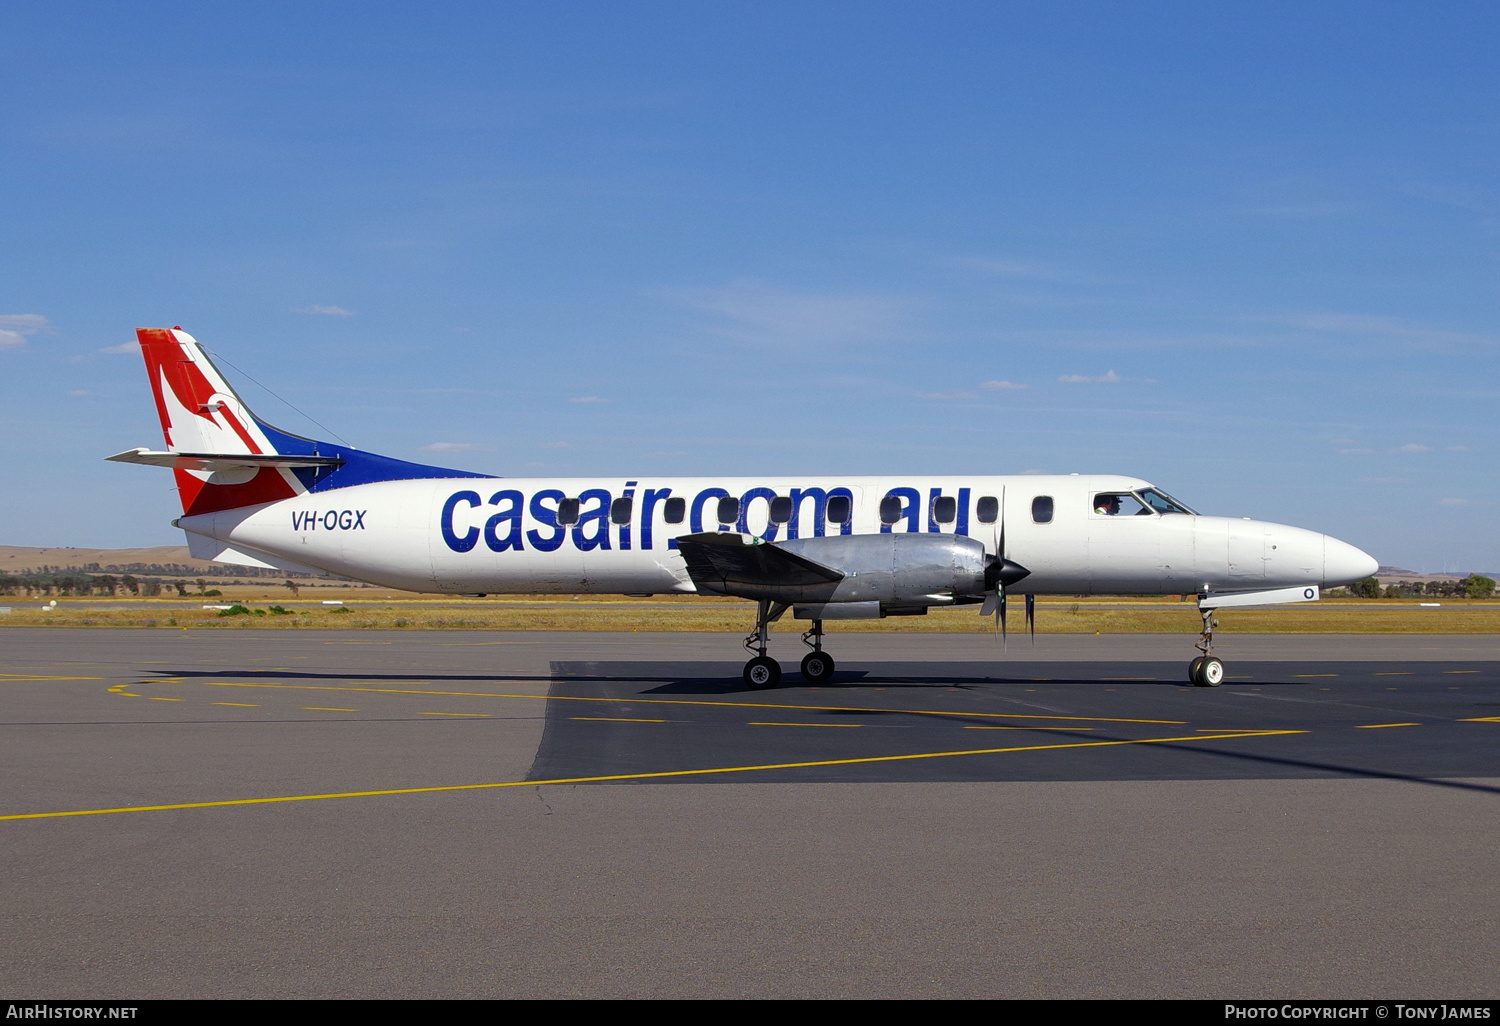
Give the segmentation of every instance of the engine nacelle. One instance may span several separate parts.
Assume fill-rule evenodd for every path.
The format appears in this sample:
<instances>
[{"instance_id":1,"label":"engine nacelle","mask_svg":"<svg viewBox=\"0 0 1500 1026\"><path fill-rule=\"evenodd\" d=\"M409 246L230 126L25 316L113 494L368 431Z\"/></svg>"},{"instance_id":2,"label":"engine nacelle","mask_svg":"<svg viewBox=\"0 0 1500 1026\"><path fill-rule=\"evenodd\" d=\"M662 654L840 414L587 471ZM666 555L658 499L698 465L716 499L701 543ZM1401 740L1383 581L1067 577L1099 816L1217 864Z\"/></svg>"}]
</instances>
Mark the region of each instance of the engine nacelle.
<instances>
[{"instance_id":1,"label":"engine nacelle","mask_svg":"<svg viewBox=\"0 0 1500 1026\"><path fill-rule=\"evenodd\" d=\"M899 533L820 537L769 542L747 535L717 533L682 536L677 541L698 592L788 603L879 605L879 615L920 614L929 606L979 602L993 587L994 557L987 557L982 542L962 535Z\"/></svg>"},{"instance_id":2,"label":"engine nacelle","mask_svg":"<svg viewBox=\"0 0 1500 1026\"><path fill-rule=\"evenodd\" d=\"M976 539L957 535L905 533L838 536L790 540L777 543L781 548L843 572L846 577L835 585L826 602L879 602L884 606L924 606L980 597L985 593L986 556L983 544Z\"/></svg>"}]
</instances>

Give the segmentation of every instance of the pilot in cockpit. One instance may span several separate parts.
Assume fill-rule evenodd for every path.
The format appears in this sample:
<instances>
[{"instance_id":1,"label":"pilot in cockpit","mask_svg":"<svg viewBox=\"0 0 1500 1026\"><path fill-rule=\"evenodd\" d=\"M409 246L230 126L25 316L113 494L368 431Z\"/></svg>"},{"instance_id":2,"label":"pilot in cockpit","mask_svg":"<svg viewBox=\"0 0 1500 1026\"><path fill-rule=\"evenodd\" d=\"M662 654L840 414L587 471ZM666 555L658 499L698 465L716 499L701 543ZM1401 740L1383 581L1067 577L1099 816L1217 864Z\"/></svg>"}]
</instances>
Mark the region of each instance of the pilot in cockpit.
<instances>
[{"instance_id":1,"label":"pilot in cockpit","mask_svg":"<svg viewBox=\"0 0 1500 1026\"><path fill-rule=\"evenodd\" d=\"M1114 516L1120 513L1120 500L1118 495L1108 494L1096 494L1094 511L1096 515Z\"/></svg>"}]
</instances>

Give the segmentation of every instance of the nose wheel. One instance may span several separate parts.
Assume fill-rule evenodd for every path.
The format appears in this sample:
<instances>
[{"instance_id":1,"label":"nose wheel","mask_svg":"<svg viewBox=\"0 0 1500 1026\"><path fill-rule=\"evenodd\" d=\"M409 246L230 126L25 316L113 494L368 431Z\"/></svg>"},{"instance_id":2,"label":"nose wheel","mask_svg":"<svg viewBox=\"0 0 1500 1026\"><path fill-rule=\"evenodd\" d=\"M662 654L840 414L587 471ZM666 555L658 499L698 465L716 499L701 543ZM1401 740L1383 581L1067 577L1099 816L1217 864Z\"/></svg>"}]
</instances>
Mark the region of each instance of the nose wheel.
<instances>
[{"instance_id":1,"label":"nose wheel","mask_svg":"<svg viewBox=\"0 0 1500 1026\"><path fill-rule=\"evenodd\" d=\"M1190 662L1188 677L1189 681L1196 686L1205 687L1217 687L1222 683L1225 673L1224 665L1218 658L1200 656Z\"/></svg>"}]
</instances>

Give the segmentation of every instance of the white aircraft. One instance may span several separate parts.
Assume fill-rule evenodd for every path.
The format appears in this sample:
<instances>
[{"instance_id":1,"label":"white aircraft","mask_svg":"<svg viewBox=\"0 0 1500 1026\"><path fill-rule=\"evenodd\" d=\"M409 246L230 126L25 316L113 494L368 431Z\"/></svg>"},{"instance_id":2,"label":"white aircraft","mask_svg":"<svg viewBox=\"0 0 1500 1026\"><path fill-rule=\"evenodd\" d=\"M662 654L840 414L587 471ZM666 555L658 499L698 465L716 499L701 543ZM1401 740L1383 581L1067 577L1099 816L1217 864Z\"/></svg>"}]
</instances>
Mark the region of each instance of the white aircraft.
<instances>
[{"instance_id":1,"label":"white aircraft","mask_svg":"<svg viewBox=\"0 0 1500 1026\"><path fill-rule=\"evenodd\" d=\"M1203 628L1188 678L1200 687L1220 684L1225 666L1211 653L1215 608L1317 600L1322 588L1353 583L1376 572L1377 561L1352 545L1313 531L1254 520L1202 516L1142 479L1103 475L714 478L619 477L575 479L502 478L411 463L279 431L251 413L190 335L177 328L137 330L166 441L166 450L131 449L108 460L173 468L184 511L173 523L185 531L193 556L237 565L331 573L394 589L453 594L550 593L646 595L671 592L737 596L759 602L743 677L748 688L776 687L781 666L767 654L768 627L788 610L811 623L800 673L810 682L830 679L835 661L822 649L823 621L925 614L931 608L974 603L1004 627L1008 594L1024 594L1027 624L1033 629L1036 594L1197 594Z\"/></svg>"}]
</instances>

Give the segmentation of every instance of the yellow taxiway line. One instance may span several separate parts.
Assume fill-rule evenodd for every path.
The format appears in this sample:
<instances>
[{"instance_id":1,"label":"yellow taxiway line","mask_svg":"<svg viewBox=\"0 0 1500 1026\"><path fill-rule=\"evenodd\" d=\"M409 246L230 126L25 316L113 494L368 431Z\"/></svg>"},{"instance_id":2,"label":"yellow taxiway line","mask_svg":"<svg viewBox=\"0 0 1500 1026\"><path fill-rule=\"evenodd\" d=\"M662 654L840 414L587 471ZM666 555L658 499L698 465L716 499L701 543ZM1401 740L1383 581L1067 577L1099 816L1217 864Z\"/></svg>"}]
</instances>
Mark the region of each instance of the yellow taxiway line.
<instances>
[{"instance_id":1,"label":"yellow taxiway line","mask_svg":"<svg viewBox=\"0 0 1500 1026\"><path fill-rule=\"evenodd\" d=\"M481 790L563 784L599 783L628 780L641 780L891 762L1036 751L1228 739L1307 733L1300 730L1269 730L1259 732L1120 740L878 756L772 764L616 774L582 777L404 788L379 790L238 799L142 806L0 815L0 821L45 819L66 817L240 806L350 798Z\"/></svg>"},{"instance_id":2,"label":"yellow taxiway line","mask_svg":"<svg viewBox=\"0 0 1500 1026\"><path fill-rule=\"evenodd\" d=\"M923 710L892 708L855 707L651 698L538 695L365 687L241 682L203 682L208 686L424 695L450 697L471 697L552 701L603 702L618 704L661 704L790 710L846 712L964 717L1169 725L1185 725L1187 721L1050 715Z\"/></svg>"}]
</instances>

